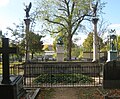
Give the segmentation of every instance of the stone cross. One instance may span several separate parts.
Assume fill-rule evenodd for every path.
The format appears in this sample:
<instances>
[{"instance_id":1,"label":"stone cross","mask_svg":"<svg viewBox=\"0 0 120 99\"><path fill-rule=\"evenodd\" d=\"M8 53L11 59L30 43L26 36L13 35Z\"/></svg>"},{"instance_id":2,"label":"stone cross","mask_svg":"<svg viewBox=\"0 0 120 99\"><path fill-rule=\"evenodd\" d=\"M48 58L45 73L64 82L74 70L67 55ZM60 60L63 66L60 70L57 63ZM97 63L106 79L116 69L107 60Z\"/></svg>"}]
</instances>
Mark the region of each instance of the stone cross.
<instances>
[{"instance_id":1,"label":"stone cross","mask_svg":"<svg viewBox=\"0 0 120 99\"><path fill-rule=\"evenodd\" d=\"M2 76L3 78L1 83L4 84L10 84L11 82L10 77L9 64L9 54L16 53L17 53L17 48L13 47L9 47L9 39L7 38L2 38L2 48L0 48L0 53L2 53L2 71L3 69Z\"/></svg>"}]
</instances>

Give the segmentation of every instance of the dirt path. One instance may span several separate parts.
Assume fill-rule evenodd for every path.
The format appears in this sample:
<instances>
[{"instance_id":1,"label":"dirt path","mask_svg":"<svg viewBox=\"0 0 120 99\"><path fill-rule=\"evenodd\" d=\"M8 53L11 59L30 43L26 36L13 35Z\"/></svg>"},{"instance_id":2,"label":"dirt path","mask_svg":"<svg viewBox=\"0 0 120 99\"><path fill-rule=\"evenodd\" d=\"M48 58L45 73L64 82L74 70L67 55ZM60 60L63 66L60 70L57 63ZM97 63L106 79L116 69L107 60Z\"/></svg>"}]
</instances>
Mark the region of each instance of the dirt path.
<instances>
[{"instance_id":1,"label":"dirt path","mask_svg":"<svg viewBox=\"0 0 120 99\"><path fill-rule=\"evenodd\" d=\"M77 88L57 88L54 90L54 94L52 99L78 99L78 94L79 92Z\"/></svg>"},{"instance_id":2,"label":"dirt path","mask_svg":"<svg viewBox=\"0 0 120 99\"><path fill-rule=\"evenodd\" d=\"M42 89L42 90L38 96L37 99L105 99L104 97L105 95L112 96L119 96L116 98L110 98L113 99L120 99L120 89L118 90L119 89L111 90L107 90L106 88L106 90L101 87L85 87L81 88L83 87L79 88L78 87L76 88L46 88Z\"/></svg>"}]
</instances>

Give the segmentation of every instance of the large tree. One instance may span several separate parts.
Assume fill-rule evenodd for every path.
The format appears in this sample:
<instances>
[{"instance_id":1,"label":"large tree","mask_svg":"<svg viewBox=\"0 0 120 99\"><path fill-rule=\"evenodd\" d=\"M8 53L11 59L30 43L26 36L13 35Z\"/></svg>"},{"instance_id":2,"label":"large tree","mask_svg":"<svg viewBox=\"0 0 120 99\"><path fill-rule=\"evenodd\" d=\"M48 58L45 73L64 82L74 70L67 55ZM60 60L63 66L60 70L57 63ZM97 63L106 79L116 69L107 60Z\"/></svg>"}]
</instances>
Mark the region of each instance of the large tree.
<instances>
[{"instance_id":1,"label":"large tree","mask_svg":"<svg viewBox=\"0 0 120 99\"><path fill-rule=\"evenodd\" d=\"M71 57L71 53L72 39L73 35L74 35L80 31L81 29L81 25L82 27L81 23L84 19L91 15L91 11L89 6L90 4L90 0L37 0L37 5L38 3L37 7L38 7L37 9L39 13L39 15L40 17L37 18L41 18L44 19L47 23L48 25L52 27L52 29L50 28L47 30L51 33L55 33L64 32L64 36L67 40L67 56L69 59L70 61Z\"/></svg>"}]
</instances>

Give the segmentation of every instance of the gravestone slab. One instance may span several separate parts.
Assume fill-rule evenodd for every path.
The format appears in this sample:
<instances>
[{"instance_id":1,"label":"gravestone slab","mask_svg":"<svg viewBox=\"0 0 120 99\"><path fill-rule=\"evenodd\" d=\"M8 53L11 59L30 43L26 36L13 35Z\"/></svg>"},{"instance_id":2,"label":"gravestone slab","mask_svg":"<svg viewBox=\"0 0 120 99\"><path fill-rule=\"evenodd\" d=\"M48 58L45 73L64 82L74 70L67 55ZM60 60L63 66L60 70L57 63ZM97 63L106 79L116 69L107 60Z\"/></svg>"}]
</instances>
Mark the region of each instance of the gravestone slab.
<instances>
[{"instance_id":1,"label":"gravestone slab","mask_svg":"<svg viewBox=\"0 0 120 99\"><path fill-rule=\"evenodd\" d=\"M20 99L20 97L21 97L25 94L25 90L23 88L23 77L19 75L20 76L15 76L11 75L10 78L10 79L12 83L10 84L3 84L1 83L2 81L2 76L0 76L0 95L0 99Z\"/></svg>"},{"instance_id":2,"label":"gravestone slab","mask_svg":"<svg viewBox=\"0 0 120 99\"><path fill-rule=\"evenodd\" d=\"M120 89L120 61L114 61L116 60L108 62L104 65L103 83L103 88L108 89Z\"/></svg>"}]
</instances>

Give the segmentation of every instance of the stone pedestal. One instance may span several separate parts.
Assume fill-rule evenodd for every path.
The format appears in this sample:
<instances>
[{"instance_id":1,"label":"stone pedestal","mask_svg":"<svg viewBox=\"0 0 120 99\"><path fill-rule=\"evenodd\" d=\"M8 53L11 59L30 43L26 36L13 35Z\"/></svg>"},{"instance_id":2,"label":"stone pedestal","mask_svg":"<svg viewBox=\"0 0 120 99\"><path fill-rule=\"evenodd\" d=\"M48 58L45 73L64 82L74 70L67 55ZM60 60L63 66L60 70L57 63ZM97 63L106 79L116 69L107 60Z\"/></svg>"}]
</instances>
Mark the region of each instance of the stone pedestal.
<instances>
[{"instance_id":1,"label":"stone pedestal","mask_svg":"<svg viewBox=\"0 0 120 99\"><path fill-rule=\"evenodd\" d=\"M108 51L108 57L107 62L112 61L117 59L117 51L115 50L111 51Z\"/></svg>"},{"instance_id":2,"label":"stone pedestal","mask_svg":"<svg viewBox=\"0 0 120 99\"><path fill-rule=\"evenodd\" d=\"M2 78L2 76L0 76L0 99L21 99L19 98L25 94L25 90L23 88L23 77L21 76L10 76L11 83L9 84L1 84Z\"/></svg>"},{"instance_id":3,"label":"stone pedestal","mask_svg":"<svg viewBox=\"0 0 120 99\"><path fill-rule=\"evenodd\" d=\"M56 51L57 53L57 61L59 62L63 62L64 60L64 46L62 45L57 45Z\"/></svg>"}]
</instances>

